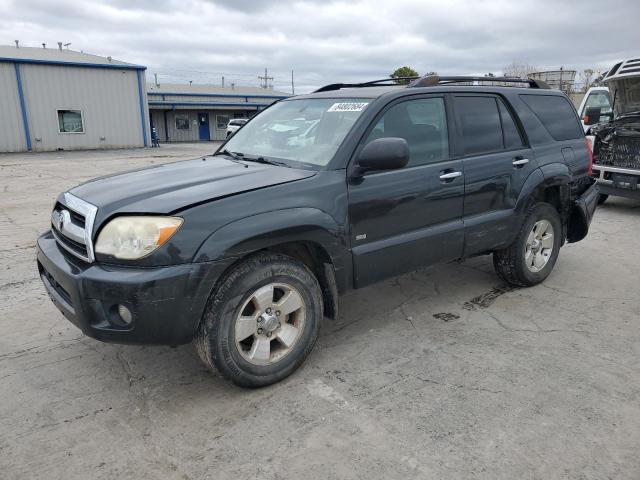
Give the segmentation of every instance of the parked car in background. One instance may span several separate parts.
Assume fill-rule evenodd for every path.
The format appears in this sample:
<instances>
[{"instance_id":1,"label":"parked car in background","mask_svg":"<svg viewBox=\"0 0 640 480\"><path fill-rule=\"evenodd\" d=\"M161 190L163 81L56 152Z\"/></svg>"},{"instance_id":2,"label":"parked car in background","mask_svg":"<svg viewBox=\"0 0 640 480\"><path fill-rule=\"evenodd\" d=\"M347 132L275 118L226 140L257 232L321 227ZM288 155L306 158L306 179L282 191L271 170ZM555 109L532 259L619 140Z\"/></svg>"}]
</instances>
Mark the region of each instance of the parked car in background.
<instances>
[{"instance_id":1,"label":"parked car in background","mask_svg":"<svg viewBox=\"0 0 640 480\"><path fill-rule=\"evenodd\" d=\"M238 130L246 123L247 123L248 119L233 119L231 120L230 120L227 126L226 133L226 138L228 138L232 135Z\"/></svg>"},{"instance_id":2,"label":"parked car in background","mask_svg":"<svg viewBox=\"0 0 640 480\"><path fill-rule=\"evenodd\" d=\"M612 114L611 101L609 95L609 88L600 86L598 87L591 87L584 96L578 109L578 113L585 133L589 130L590 126L590 121L586 113L586 108L596 107L600 109L600 114L599 121L602 122L612 120Z\"/></svg>"},{"instance_id":3,"label":"parked car in background","mask_svg":"<svg viewBox=\"0 0 640 480\"><path fill-rule=\"evenodd\" d=\"M591 156L574 106L564 94L539 81L503 78L426 76L403 86L391 78L359 84L330 84L313 93L279 101L263 111L225 142L214 155L91 180L60 195L53 209L50 229L37 240L37 266L47 292L60 311L87 335L108 342L177 345L193 341L203 362L240 386L255 387L274 383L292 373L312 351L323 317L338 318L338 295L428 265L492 253L497 275L510 284L527 288L544 281L553 269L563 244L584 239L595 211L598 191L591 173ZM527 88L472 84L495 81Z\"/></svg>"},{"instance_id":4,"label":"parked car in background","mask_svg":"<svg viewBox=\"0 0 640 480\"><path fill-rule=\"evenodd\" d=\"M640 199L640 57L616 64L603 79L609 88L613 113L609 113L607 106L592 106L585 109L586 122L590 128L587 133L593 144L594 162L593 173L600 187L599 203L603 203L611 195Z\"/></svg>"}]
</instances>

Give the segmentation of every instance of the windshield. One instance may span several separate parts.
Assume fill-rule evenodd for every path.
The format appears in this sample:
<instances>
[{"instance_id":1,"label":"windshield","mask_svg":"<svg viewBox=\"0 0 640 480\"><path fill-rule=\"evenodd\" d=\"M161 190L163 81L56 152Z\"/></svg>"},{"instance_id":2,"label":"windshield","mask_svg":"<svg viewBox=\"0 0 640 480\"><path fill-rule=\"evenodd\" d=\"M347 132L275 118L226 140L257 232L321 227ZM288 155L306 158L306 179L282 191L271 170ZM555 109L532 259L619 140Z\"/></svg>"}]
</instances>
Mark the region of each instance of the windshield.
<instances>
[{"instance_id":1,"label":"windshield","mask_svg":"<svg viewBox=\"0 0 640 480\"><path fill-rule=\"evenodd\" d=\"M589 95L585 104L585 113L587 108L592 107L597 107L601 108L601 115L606 115L611 113L611 106L609 97L609 93L605 91L600 91L596 92L593 92Z\"/></svg>"},{"instance_id":2,"label":"windshield","mask_svg":"<svg viewBox=\"0 0 640 480\"><path fill-rule=\"evenodd\" d=\"M319 166L326 166L357 119L369 104L370 99L299 99L279 102L261 113L239 131L224 145L223 149L249 157L263 157L267 159L275 159L286 162L290 161Z\"/></svg>"}]
</instances>

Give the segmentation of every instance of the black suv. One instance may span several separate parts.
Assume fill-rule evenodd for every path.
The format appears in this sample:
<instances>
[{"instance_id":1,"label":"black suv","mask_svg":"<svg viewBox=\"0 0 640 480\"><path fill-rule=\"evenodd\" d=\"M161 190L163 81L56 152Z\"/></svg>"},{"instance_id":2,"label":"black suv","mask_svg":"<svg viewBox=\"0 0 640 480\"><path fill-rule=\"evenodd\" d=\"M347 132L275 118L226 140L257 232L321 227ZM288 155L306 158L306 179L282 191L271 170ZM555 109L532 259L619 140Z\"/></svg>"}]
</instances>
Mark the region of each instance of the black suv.
<instances>
[{"instance_id":1,"label":"black suv","mask_svg":"<svg viewBox=\"0 0 640 480\"><path fill-rule=\"evenodd\" d=\"M492 253L497 274L512 285L531 286L543 281L551 273L563 243L579 241L586 236L599 194L590 173L590 153L575 109L563 93L548 89L542 82L491 78L492 85L481 86L486 77L410 78L407 86L388 79L361 84L337 84L278 102L252 119L211 156L95 179L61 194L53 208L51 229L38 239L37 265L48 294L63 314L89 336L108 342L176 345L194 341L202 360L241 386L259 386L273 383L292 373L312 350L322 317L337 318L339 294L425 265Z\"/></svg>"}]
</instances>

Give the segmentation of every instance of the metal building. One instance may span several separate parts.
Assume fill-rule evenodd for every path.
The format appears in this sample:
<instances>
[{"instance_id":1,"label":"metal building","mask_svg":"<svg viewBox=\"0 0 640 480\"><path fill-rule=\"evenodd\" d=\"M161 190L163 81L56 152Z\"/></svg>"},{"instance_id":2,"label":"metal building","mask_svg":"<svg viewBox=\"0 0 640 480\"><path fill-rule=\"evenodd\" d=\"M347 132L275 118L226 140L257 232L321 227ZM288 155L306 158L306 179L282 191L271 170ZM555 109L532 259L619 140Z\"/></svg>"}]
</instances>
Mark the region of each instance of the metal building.
<instances>
[{"instance_id":1,"label":"metal building","mask_svg":"<svg viewBox=\"0 0 640 480\"><path fill-rule=\"evenodd\" d=\"M289 94L256 87L249 87L178 84L150 84L147 88L148 102L152 127L155 128L160 142L186 142L216 140L225 140L227 123L234 118L248 118L279 99L288 98Z\"/></svg>"},{"instance_id":2,"label":"metal building","mask_svg":"<svg viewBox=\"0 0 640 480\"><path fill-rule=\"evenodd\" d=\"M35 48L11 46L0 46L0 142L0 152L36 151L136 147L150 145L150 134L144 76L146 67L65 49L60 48Z\"/></svg>"}]
</instances>

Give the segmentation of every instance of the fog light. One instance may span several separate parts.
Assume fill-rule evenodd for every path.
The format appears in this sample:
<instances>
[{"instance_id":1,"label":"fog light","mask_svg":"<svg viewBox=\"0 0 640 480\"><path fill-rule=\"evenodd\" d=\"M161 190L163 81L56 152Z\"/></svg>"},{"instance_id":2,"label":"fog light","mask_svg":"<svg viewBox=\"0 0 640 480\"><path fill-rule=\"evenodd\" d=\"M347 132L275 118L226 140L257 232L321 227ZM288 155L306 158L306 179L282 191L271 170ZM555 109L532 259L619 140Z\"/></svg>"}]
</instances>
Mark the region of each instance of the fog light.
<instances>
[{"instance_id":1,"label":"fog light","mask_svg":"<svg viewBox=\"0 0 640 480\"><path fill-rule=\"evenodd\" d=\"M132 321L133 318L132 313L127 307L121 304L119 304L117 309L119 317L120 317L124 324L129 325Z\"/></svg>"}]
</instances>

